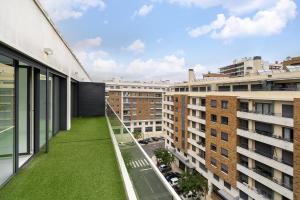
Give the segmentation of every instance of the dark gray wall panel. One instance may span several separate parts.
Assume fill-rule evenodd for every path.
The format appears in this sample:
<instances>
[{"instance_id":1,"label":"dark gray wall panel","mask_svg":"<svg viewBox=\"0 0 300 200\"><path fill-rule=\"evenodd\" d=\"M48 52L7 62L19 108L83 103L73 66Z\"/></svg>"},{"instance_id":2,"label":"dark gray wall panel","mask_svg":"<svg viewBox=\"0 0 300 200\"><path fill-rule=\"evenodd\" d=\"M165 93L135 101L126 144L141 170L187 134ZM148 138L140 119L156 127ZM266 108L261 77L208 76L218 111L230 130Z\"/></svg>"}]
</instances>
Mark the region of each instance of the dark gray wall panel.
<instances>
[{"instance_id":1,"label":"dark gray wall panel","mask_svg":"<svg viewBox=\"0 0 300 200\"><path fill-rule=\"evenodd\" d=\"M97 83L85 82L81 82L79 83L78 94L78 100L79 116L104 116L105 114L105 83Z\"/></svg>"}]
</instances>

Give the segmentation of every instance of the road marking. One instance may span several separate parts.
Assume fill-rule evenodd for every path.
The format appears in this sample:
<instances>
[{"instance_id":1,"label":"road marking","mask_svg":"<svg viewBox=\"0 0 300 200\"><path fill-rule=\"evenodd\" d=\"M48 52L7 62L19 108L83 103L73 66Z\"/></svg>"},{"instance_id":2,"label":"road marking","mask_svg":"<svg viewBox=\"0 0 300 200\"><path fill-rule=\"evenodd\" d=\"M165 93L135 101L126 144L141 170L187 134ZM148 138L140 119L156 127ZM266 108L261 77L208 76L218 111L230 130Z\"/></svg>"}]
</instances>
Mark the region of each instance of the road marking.
<instances>
[{"instance_id":1,"label":"road marking","mask_svg":"<svg viewBox=\"0 0 300 200\"><path fill-rule=\"evenodd\" d=\"M141 167L145 165L139 160L136 161L140 164Z\"/></svg>"},{"instance_id":2,"label":"road marking","mask_svg":"<svg viewBox=\"0 0 300 200\"><path fill-rule=\"evenodd\" d=\"M152 170L152 168L148 168L144 169L139 170L141 171L145 171Z\"/></svg>"},{"instance_id":3,"label":"road marking","mask_svg":"<svg viewBox=\"0 0 300 200\"><path fill-rule=\"evenodd\" d=\"M140 159L138 160L133 160L129 161L126 165L131 168L139 168L149 166L149 162L145 159Z\"/></svg>"}]
</instances>

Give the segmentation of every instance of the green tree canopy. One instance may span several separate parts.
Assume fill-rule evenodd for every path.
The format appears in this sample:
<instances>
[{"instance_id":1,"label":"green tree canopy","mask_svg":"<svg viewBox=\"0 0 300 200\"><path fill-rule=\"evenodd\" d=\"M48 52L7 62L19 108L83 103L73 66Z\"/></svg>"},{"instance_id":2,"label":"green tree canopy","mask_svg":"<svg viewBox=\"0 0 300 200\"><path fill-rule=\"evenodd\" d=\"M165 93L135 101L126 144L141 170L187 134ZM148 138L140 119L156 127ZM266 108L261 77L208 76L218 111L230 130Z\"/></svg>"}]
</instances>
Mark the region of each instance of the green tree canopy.
<instances>
[{"instance_id":1,"label":"green tree canopy","mask_svg":"<svg viewBox=\"0 0 300 200\"><path fill-rule=\"evenodd\" d=\"M208 183L205 177L201 176L198 172L186 172L182 174L179 181L179 187L182 189L183 193L188 194L186 193L192 192L195 197L197 197L194 199L202 199L200 198L206 196L206 195L208 191Z\"/></svg>"},{"instance_id":2,"label":"green tree canopy","mask_svg":"<svg viewBox=\"0 0 300 200\"><path fill-rule=\"evenodd\" d=\"M156 156L158 162L164 164L168 166L170 166L175 160L174 156L167 150L163 148L159 148L154 151L154 155Z\"/></svg>"}]
</instances>

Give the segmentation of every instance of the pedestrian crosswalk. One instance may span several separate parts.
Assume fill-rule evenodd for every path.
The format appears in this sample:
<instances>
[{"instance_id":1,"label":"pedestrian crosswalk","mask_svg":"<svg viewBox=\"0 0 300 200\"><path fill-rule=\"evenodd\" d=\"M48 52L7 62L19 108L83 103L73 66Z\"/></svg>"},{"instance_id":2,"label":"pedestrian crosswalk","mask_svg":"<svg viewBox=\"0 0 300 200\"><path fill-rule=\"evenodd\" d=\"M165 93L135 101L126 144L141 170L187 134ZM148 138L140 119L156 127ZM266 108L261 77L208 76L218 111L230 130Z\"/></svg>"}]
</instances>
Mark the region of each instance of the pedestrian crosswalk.
<instances>
[{"instance_id":1,"label":"pedestrian crosswalk","mask_svg":"<svg viewBox=\"0 0 300 200\"><path fill-rule=\"evenodd\" d=\"M127 163L127 166L131 168L142 168L148 166L149 166L149 162L145 159L141 159L137 160L132 160Z\"/></svg>"}]
</instances>

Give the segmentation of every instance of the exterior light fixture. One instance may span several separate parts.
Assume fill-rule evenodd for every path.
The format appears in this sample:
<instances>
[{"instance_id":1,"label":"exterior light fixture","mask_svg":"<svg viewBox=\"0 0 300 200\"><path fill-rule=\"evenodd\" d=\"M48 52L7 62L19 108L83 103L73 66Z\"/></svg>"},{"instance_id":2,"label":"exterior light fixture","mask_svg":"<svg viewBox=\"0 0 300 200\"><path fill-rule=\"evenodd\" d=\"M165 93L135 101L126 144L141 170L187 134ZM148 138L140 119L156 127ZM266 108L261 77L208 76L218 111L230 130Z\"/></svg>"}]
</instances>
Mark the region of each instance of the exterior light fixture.
<instances>
[{"instance_id":1,"label":"exterior light fixture","mask_svg":"<svg viewBox=\"0 0 300 200\"><path fill-rule=\"evenodd\" d=\"M53 50L49 48L44 48L44 53L47 55L53 55Z\"/></svg>"}]
</instances>

